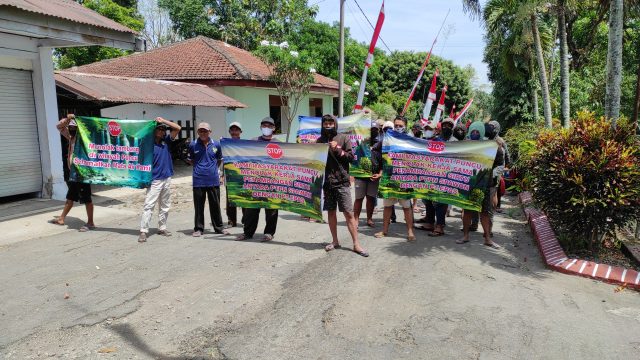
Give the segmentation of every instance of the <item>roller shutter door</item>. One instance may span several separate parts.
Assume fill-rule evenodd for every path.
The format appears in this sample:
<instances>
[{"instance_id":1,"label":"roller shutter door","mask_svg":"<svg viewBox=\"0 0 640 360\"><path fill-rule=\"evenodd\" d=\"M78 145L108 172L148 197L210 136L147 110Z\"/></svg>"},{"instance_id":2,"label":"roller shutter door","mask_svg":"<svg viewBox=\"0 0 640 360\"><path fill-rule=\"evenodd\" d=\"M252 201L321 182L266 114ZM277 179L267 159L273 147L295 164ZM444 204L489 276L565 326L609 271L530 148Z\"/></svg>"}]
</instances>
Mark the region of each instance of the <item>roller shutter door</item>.
<instances>
[{"instance_id":1,"label":"roller shutter door","mask_svg":"<svg viewBox=\"0 0 640 360\"><path fill-rule=\"evenodd\" d=\"M0 68L0 197L27 193L38 192L42 190L42 173L35 106L31 72L6 68Z\"/></svg>"}]
</instances>

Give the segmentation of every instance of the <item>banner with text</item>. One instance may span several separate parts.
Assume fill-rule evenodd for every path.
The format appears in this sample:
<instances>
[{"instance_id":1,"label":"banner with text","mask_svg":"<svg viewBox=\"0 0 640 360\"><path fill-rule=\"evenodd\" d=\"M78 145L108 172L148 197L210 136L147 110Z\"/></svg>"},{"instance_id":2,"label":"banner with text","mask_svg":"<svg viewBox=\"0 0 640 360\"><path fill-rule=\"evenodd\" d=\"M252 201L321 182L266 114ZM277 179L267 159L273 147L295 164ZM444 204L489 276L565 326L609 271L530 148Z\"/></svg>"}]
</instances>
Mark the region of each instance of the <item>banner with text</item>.
<instances>
[{"instance_id":1,"label":"banner with text","mask_svg":"<svg viewBox=\"0 0 640 360\"><path fill-rule=\"evenodd\" d=\"M328 149L328 144L299 144L245 140L222 138L221 144L224 161L224 170L226 181L227 195L230 203L240 208L257 208L280 209L293 212L315 219L322 220L321 195Z\"/></svg>"},{"instance_id":2,"label":"banner with text","mask_svg":"<svg viewBox=\"0 0 640 360\"><path fill-rule=\"evenodd\" d=\"M370 114L362 112L355 114L338 118L338 132L347 135L351 140L352 150L354 154L354 160L351 164L350 169L350 175L357 178L367 178L371 177L371 169L372 165L371 160L370 142L371 132L371 121ZM320 136L321 128L321 117L315 117L299 116L299 128L296 139L298 143L315 143Z\"/></svg>"},{"instance_id":3,"label":"banner with text","mask_svg":"<svg viewBox=\"0 0 640 360\"><path fill-rule=\"evenodd\" d=\"M390 130L385 134L383 142L383 175L378 189L383 198L394 198L409 199L413 198L426 199L453 205L468 210L480 211L486 190L490 184L492 173L492 167L497 151L497 143L493 141L477 141L443 142L420 139Z\"/></svg>"},{"instance_id":4,"label":"banner with text","mask_svg":"<svg viewBox=\"0 0 640 360\"><path fill-rule=\"evenodd\" d=\"M152 180L155 120L123 120L92 117L83 117L77 116L76 121L78 127L71 164L70 180L84 183L139 188L148 187Z\"/></svg>"}]
</instances>

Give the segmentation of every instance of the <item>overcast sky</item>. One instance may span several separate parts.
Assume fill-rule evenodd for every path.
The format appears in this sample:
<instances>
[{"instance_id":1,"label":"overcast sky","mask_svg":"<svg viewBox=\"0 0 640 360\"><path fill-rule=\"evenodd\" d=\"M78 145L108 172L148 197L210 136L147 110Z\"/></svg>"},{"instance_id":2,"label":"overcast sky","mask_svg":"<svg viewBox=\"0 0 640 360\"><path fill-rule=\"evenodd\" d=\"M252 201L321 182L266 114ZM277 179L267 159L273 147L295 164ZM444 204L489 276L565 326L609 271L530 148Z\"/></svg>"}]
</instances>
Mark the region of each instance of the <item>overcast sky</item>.
<instances>
[{"instance_id":1,"label":"overcast sky","mask_svg":"<svg viewBox=\"0 0 640 360\"><path fill-rule=\"evenodd\" d=\"M477 77L477 85L489 83L487 76L487 66L483 62L484 30L478 20L471 21L469 16L463 12L461 0L385 0L385 21L380 35L383 42L378 40L377 47L388 52L387 46L392 50L428 51L449 9L450 13L433 52L435 54L451 60L458 65L463 66L470 64L476 69ZM376 23L382 0L345 0L345 26L349 27L352 37L362 42L369 43L373 32L371 27L358 7L358 3L373 25ZM310 5L318 4L320 10L317 19L321 21L332 23L339 21L339 12L340 0L309 0Z\"/></svg>"}]
</instances>

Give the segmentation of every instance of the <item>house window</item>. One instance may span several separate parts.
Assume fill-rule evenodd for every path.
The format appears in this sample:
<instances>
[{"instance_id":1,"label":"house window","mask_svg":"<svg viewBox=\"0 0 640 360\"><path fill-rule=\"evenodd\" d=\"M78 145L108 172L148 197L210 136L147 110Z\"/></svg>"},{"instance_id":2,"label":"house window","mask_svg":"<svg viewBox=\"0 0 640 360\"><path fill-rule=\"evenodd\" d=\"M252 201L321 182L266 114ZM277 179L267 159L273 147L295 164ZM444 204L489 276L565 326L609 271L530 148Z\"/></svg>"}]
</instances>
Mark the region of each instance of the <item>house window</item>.
<instances>
[{"instance_id":1,"label":"house window","mask_svg":"<svg viewBox=\"0 0 640 360\"><path fill-rule=\"evenodd\" d=\"M287 106L286 97L283 105L281 97L277 95L269 95L269 115L275 122L276 127L275 134L282 134L288 132L288 125L285 114L288 110Z\"/></svg>"},{"instance_id":2,"label":"house window","mask_svg":"<svg viewBox=\"0 0 640 360\"><path fill-rule=\"evenodd\" d=\"M310 98L309 101L309 115L315 117L322 117L323 113L323 102L321 98Z\"/></svg>"}]
</instances>

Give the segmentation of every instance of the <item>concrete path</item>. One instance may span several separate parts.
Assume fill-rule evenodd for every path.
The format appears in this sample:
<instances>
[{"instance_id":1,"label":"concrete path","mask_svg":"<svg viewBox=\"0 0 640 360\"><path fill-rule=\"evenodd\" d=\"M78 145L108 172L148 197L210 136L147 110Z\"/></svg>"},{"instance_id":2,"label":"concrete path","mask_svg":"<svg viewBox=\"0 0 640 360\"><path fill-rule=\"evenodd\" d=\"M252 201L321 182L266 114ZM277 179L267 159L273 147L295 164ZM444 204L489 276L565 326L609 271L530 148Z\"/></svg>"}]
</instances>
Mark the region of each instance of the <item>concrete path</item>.
<instances>
[{"instance_id":1,"label":"concrete path","mask_svg":"<svg viewBox=\"0 0 640 360\"><path fill-rule=\"evenodd\" d=\"M636 359L640 350L640 296L630 291L614 292L614 286L545 270L513 197L505 202L506 213L496 216L495 241L504 247L497 251L481 245L481 233L472 234L472 242L463 246L453 243L461 234L459 217L448 218L447 235L434 239L419 231L416 244L404 241L404 223L392 225L391 238L373 239L374 229L361 227L362 242L372 255L365 259L345 249L326 253L319 244L330 240L328 225L302 222L297 214L281 213L275 240L269 243L233 241L233 237L208 234L202 238L190 237L193 213L187 205L173 212L168 220L175 233L170 239L153 235L145 245L136 242L139 217L133 209L116 209L112 219L102 219L99 230L83 234L69 228L61 232L39 230L40 237L5 243L0 246L0 358L9 359L223 359L479 359L567 359ZM348 249L347 232L343 222L339 224L342 243Z\"/></svg>"}]
</instances>

